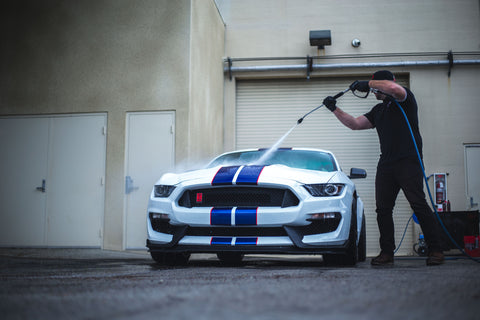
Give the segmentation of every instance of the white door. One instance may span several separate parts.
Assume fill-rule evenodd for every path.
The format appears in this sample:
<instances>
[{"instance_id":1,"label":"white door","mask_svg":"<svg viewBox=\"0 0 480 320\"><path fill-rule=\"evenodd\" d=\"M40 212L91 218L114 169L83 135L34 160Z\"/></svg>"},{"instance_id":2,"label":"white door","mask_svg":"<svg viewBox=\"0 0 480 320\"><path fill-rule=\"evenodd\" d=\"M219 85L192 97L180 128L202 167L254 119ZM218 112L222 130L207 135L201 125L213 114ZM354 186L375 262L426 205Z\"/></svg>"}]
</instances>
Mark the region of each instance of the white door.
<instances>
[{"instance_id":1,"label":"white door","mask_svg":"<svg viewBox=\"0 0 480 320\"><path fill-rule=\"evenodd\" d=\"M146 220L148 200L154 184L163 173L170 171L174 168L174 112L139 112L139 113L127 113L126 158L125 191L125 206L126 210L125 219L125 249L145 249L146 239Z\"/></svg>"},{"instance_id":2,"label":"white door","mask_svg":"<svg viewBox=\"0 0 480 320\"><path fill-rule=\"evenodd\" d=\"M466 181L467 203L467 207L471 210L478 210L480 207L480 144L473 145L465 145L465 161Z\"/></svg>"},{"instance_id":3,"label":"white door","mask_svg":"<svg viewBox=\"0 0 480 320\"><path fill-rule=\"evenodd\" d=\"M46 180L49 122L48 118L2 118L0 122L0 175L1 179L0 188L0 246L29 246L44 245L45 239L46 213L45 209L46 199Z\"/></svg>"},{"instance_id":4,"label":"white door","mask_svg":"<svg viewBox=\"0 0 480 320\"><path fill-rule=\"evenodd\" d=\"M51 246L74 247L101 247L101 235L104 206L104 188L106 137L105 138L106 114L58 116L44 117L16 117L0 119L0 175L4 181L0 185L0 246Z\"/></svg>"},{"instance_id":5,"label":"white door","mask_svg":"<svg viewBox=\"0 0 480 320\"><path fill-rule=\"evenodd\" d=\"M52 118L48 173L47 211L48 215L47 246L88 247L100 247L102 243L102 238L104 203L104 187L106 138L105 133L106 115L83 115L79 116L58 117Z\"/></svg>"}]
</instances>

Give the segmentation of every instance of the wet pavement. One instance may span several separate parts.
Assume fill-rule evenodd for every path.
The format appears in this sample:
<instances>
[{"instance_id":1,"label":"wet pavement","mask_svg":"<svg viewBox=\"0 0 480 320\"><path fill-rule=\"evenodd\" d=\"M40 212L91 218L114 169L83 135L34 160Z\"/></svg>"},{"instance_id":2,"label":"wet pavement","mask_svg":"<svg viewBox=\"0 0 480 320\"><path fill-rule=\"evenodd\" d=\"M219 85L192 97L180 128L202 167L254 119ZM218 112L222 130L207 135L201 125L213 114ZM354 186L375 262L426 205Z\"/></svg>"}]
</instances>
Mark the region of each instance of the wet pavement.
<instances>
[{"instance_id":1,"label":"wet pavement","mask_svg":"<svg viewBox=\"0 0 480 320\"><path fill-rule=\"evenodd\" d=\"M463 319L480 319L480 264L457 256L449 257L443 266L426 267L424 258L397 258L393 267L377 268L370 266L369 260L354 267L333 267L325 265L320 256L248 256L241 266L224 266L212 255L193 255L187 266L170 267L157 265L146 252L120 252L92 249L0 249L0 319L248 319Z\"/></svg>"}]
</instances>

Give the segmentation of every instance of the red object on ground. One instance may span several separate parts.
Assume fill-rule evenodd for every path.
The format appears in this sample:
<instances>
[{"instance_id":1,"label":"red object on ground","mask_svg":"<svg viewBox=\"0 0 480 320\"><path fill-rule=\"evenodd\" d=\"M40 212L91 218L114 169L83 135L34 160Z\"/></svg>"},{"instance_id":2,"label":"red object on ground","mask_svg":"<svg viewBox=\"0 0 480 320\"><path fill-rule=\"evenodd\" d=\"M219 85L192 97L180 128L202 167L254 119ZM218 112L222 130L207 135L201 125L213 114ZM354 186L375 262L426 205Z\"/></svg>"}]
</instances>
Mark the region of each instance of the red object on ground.
<instances>
[{"instance_id":1,"label":"red object on ground","mask_svg":"<svg viewBox=\"0 0 480 320\"><path fill-rule=\"evenodd\" d=\"M480 240L480 236L464 236L465 252L471 256L474 257L480 257L480 249L479 244Z\"/></svg>"}]
</instances>

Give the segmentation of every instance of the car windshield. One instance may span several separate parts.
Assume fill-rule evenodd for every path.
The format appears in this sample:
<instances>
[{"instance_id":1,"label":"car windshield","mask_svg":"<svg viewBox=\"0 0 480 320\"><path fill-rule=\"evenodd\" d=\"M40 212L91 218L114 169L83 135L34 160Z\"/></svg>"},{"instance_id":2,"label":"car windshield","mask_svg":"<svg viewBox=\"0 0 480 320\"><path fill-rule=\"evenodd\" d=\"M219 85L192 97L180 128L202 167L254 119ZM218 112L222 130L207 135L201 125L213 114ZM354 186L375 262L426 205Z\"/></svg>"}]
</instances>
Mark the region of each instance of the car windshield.
<instances>
[{"instance_id":1,"label":"car windshield","mask_svg":"<svg viewBox=\"0 0 480 320\"><path fill-rule=\"evenodd\" d=\"M260 150L236 152L225 154L213 160L208 166L209 168L217 166L244 165L264 165L281 164L289 167L296 168L329 172L336 171L337 169L335 162L331 154L325 152L308 150L279 149L271 153L272 154L260 163L258 162L268 150L264 149L260 149Z\"/></svg>"}]
</instances>

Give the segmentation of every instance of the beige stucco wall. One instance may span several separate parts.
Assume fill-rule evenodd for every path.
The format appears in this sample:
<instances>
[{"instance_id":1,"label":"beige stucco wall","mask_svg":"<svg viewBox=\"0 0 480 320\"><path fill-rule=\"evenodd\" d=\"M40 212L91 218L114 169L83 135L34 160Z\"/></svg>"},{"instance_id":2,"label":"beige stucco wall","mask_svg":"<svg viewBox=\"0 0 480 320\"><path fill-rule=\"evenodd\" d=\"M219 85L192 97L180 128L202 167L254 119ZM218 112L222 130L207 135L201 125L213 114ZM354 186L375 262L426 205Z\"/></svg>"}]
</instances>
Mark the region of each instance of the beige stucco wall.
<instances>
[{"instance_id":1,"label":"beige stucco wall","mask_svg":"<svg viewBox=\"0 0 480 320\"><path fill-rule=\"evenodd\" d=\"M413 70L411 74L411 86L415 91L417 99L421 104L419 113L421 129L424 142L424 155L428 173L448 172L448 197L452 204L452 210L463 211L469 208L465 187L465 173L464 144L469 143L480 143L480 111L479 107L480 95L476 82L480 72L480 66L470 67L454 66L450 79L446 77L445 72L442 68ZM431 179L431 188L433 193L433 179Z\"/></svg>"},{"instance_id":2,"label":"beige stucco wall","mask_svg":"<svg viewBox=\"0 0 480 320\"><path fill-rule=\"evenodd\" d=\"M104 249L123 249L124 220L125 125L127 112L173 110L176 118L175 157L177 162L189 161L189 157L210 155L222 148L223 125L212 129L203 123L212 123L223 116L223 84L222 61L224 46L224 26L213 0L136 0L111 0L17 1L2 1L0 13L0 35L2 42L0 53L0 115L81 113L90 112L106 112L108 116L105 213L104 222Z\"/></svg>"},{"instance_id":3,"label":"beige stucco wall","mask_svg":"<svg viewBox=\"0 0 480 320\"><path fill-rule=\"evenodd\" d=\"M317 49L310 46L308 39L308 30L332 30L332 45L325 48L325 55L356 53L371 53L428 51L476 51L480 49L479 4L477 0L427 0L421 1L409 0L401 1L387 0L383 1L371 0L356 1L352 0L333 1L325 0L216 0L227 27L226 55L234 57L265 57L317 55ZM358 48L353 48L350 43L353 38L361 39L362 45Z\"/></svg>"},{"instance_id":4,"label":"beige stucco wall","mask_svg":"<svg viewBox=\"0 0 480 320\"><path fill-rule=\"evenodd\" d=\"M189 166L197 166L223 151L223 66L225 27L214 2L210 0L192 0L191 33L190 43L191 47L190 64L190 109L188 131L188 152Z\"/></svg>"},{"instance_id":5,"label":"beige stucco wall","mask_svg":"<svg viewBox=\"0 0 480 320\"><path fill-rule=\"evenodd\" d=\"M347 0L342 1L314 0L215 0L227 26L226 37L226 56L234 58L275 57L305 57L305 59L290 61L260 61L234 62L234 66L252 66L305 64L306 55L331 57L341 55L355 56L369 54L383 54L441 52L439 56L419 57L349 58L329 60L314 60L315 64L381 62L386 61L447 60L447 51L460 52L476 52L477 56L469 57L454 56L455 59L480 59L480 13L479 2L475 0L382 1L367 0L363 1ZM390 68L394 73L402 73L409 77L411 90L416 94L419 105L420 126L424 141L424 155L428 173L448 172L449 199L452 203L452 210L467 210L465 188L464 143L480 143L480 121L478 79L480 68L479 64L467 66L454 66L448 79L448 66L418 67L402 67ZM235 149L235 92L236 80L243 79L306 77L306 70L287 72L251 72L234 74L232 81L225 77L225 150ZM332 75L349 75L356 77L370 75L377 69L362 67L358 68L339 68L326 71L314 71L311 77L320 77ZM309 30L325 30L331 30L333 44L322 50L309 45ZM350 42L355 38L361 39L361 46L355 49Z\"/></svg>"}]
</instances>

